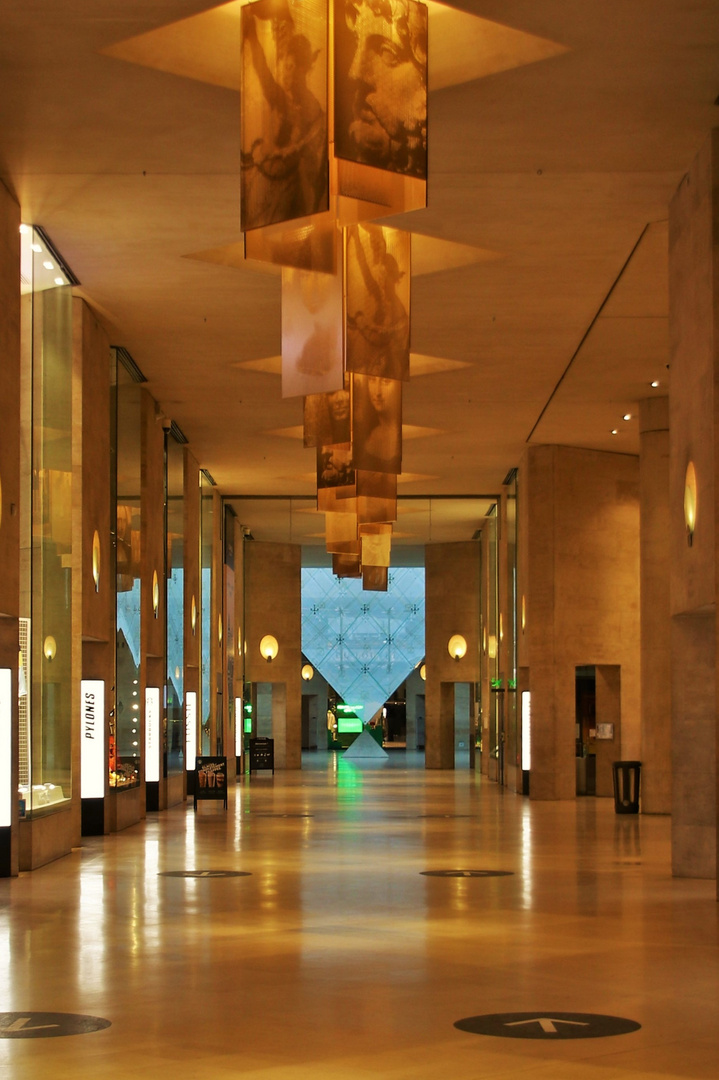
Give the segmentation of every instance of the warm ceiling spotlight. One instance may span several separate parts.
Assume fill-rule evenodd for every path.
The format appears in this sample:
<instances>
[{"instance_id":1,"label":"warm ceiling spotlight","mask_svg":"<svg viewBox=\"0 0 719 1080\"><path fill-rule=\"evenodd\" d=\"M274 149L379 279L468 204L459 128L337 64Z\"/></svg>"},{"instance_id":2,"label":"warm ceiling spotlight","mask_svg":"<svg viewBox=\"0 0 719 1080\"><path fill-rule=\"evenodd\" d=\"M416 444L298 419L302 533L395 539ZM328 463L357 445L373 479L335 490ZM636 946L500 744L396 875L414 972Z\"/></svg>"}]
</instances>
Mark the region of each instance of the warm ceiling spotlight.
<instances>
[{"instance_id":1,"label":"warm ceiling spotlight","mask_svg":"<svg viewBox=\"0 0 719 1080\"><path fill-rule=\"evenodd\" d=\"M657 388L661 385L660 384L659 380L653 380L650 384L652 388Z\"/></svg>"},{"instance_id":2,"label":"warm ceiling spotlight","mask_svg":"<svg viewBox=\"0 0 719 1080\"><path fill-rule=\"evenodd\" d=\"M308 663L302 666L301 672L301 676L304 681L309 681L313 678L314 674L314 670L312 666Z\"/></svg>"},{"instance_id":3,"label":"warm ceiling spotlight","mask_svg":"<svg viewBox=\"0 0 719 1080\"><path fill-rule=\"evenodd\" d=\"M49 260L45 260L43 263L43 267L48 270L54 270L55 268L54 264L53 262Z\"/></svg>"},{"instance_id":4,"label":"warm ceiling spotlight","mask_svg":"<svg viewBox=\"0 0 719 1080\"><path fill-rule=\"evenodd\" d=\"M52 662L56 655L57 647L55 638L51 635L47 635L44 641L43 648L44 655L48 662Z\"/></svg>"},{"instance_id":5,"label":"warm ceiling spotlight","mask_svg":"<svg viewBox=\"0 0 719 1080\"><path fill-rule=\"evenodd\" d=\"M612 429L610 433L610 434L615 435L619 434L618 433L618 429Z\"/></svg>"},{"instance_id":6,"label":"warm ceiling spotlight","mask_svg":"<svg viewBox=\"0 0 719 1080\"><path fill-rule=\"evenodd\" d=\"M697 484L695 468L693 462L690 461L687 467L685 478L684 501L684 515L687 533L687 541L689 546L692 546L697 516Z\"/></svg>"},{"instance_id":7,"label":"warm ceiling spotlight","mask_svg":"<svg viewBox=\"0 0 719 1080\"><path fill-rule=\"evenodd\" d=\"M41 253L43 249L41 245L37 243L33 243L32 245L31 243L31 250L36 253Z\"/></svg>"},{"instance_id":8,"label":"warm ceiling spotlight","mask_svg":"<svg viewBox=\"0 0 719 1080\"><path fill-rule=\"evenodd\" d=\"M279 648L277 640L273 635L264 635L260 642L260 653L267 662L270 662L276 658L278 654Z\"/></svg>"},{"instance_id":9,"label":"warm ceiling spotlight","mask_svg":"<svg viewBox=\"0 0 719 1080\"><path fill-rule=\"evenodd\" d=\"M29 225L22 223L19 228L20 235L26 235L31 232L31 228Z\"/></svg>"},{"instance_id":10,"label":"warm ceiling spotlight","mask_svg":"<svg viewBox=\"0 0 719 1080\"><path fill-rule=\"evenodd\" d=\"M459 661L465 656L467 649L467 644L466 640L462 635L456 634L450 638L447 646L449 654L455 661Z\"/></svg>"},{"instance_id":11,"label":"warm ceiling spotlight","mask_svg":"<svg viewBox=\"0 0 719 1080\"><path fill-rule=\"evenodd\" d=\"M56 277L54 280L54 284L58 286L61 286L65 284L64 278L60 277Z\"/></svg>"},{"instance_id":12,"label":"warm ceiling spotlight","mask_svg":"<svg viewBox=\"0 0 719 1080\"><path fill-rule=\"evenodd\" d=\"M625 413L622 418L624 421L628 421L632 419L632 414L630 413Z\"/></svg>"}]
</instances>

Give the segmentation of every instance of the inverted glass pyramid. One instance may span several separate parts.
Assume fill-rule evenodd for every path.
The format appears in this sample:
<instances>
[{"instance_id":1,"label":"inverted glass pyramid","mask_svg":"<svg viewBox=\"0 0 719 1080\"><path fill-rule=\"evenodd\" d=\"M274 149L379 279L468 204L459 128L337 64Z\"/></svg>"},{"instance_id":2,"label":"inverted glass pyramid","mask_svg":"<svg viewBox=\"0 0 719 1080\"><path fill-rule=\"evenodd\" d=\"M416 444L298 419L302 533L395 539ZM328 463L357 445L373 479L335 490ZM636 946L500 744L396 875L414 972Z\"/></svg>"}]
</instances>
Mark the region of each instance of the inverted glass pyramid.
<instances>
[{"instance_id":1,"label":"inverted glass pyramid","mask_svg":"<svg viewBox=\"0 0 719 1080\"><path fill-rule=\"evenodd\" d=\"M330 568L306 568L302 570L302 651L309 661L342 697L347 704L363 706L358 715L367 723L422 659L425 651L425 568L410 567L389 570L387 592L365 592L359 579L336 578Z\"/></svg>"}]
</instances>

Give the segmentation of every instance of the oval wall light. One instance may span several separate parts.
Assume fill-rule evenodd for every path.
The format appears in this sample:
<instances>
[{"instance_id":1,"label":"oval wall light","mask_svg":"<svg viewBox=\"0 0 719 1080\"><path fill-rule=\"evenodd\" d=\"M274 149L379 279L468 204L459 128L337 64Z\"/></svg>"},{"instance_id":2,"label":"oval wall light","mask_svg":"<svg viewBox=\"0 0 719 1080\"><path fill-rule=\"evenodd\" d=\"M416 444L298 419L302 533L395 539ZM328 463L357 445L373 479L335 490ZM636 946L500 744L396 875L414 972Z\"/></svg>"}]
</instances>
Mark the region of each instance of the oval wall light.
<instances>
[{"instance_id":1,"label":"oval wall light","mask_svg":"<svg viewBox=\"0 0 719 1080\"><path fill-rule=\"evenodd\" d=\"M420 667L419 672L420 676L423 681L426 681L426 666L423 662Z\"/></svg>"},{"instance_id":2,"label":"oval wall light","mask_svg":"<svg viewBox=\"0 0 719 1080\"><path fill-rule=\"evenodd\" d=\"M92 551L92 575L95 587L95 593L99 592L101 556L100 540L99 535L96 529L93 536Z\"/></svg>"},{"instance_id":3,"label":"oval wall light","mask_svg":"<svg viewBox=\"0 0 719 1080\"><path fill-rule=\"evenodd\" d=\"M264 635L260 642L260 653L267 662L270 662L277 657L279 649L277 639L272 635Z\"/></svg>"},{"instance_id":4,"label":"oval wall light","mask_svg":"<svg viewBox=\"0 0 719 1080\"><path fill-rule=\"evenodd\" d=\"M455 661L458 661L465 656L467 649L467 644L466 640L462 635L456 634L450 638L447 646L449 654Z\"/></svg>"},{"instance_id":5,"label":"oval wall light","mask_svg":"<svg viewBox=\"0 0 719 1080\"><path fill-rule=\"evenodd\" d=\"M692 546L697 514L697 484L695 467L691 460L687 467L685 478L684 497L684 515L687 534L687 543Z\"/></svg>"},{"instance_id":6,"label":"oval wall light","mask_svg":"<svg viewBox=\"0 0 719 1080\"><path fill-rule=\"evenodd\" d=\"M196 630L197 614L197 610L196 599L193 593L191 600L191 630L194 637Z\"/></svg>"},{"instance_id":7,"label":"oval wall light","mask_svg":"<svg viewBox=\"0 0 719 1080\"><path fill-rule=\"evenodd\" d=\"M152 590L152 602L154 618L157 620L159 611L159 585L157 571L153 571Z\"/></svg>"},{"instance_id":8,"label":"oval wall light","mask_svg":"<svg viewBox=\"0 0 719 1080\"><path fill-rule=\"evenodd\" d=\"M51 635L47 635L44 641L43 648L44 655L48 662L52 662L56 655L57 647L55 638Z\"/></svg>"},{"instance_id":9,"label":"oval wall light","mask_svg":"<svg viewBox=\"0 0 719 1080\"><path fill-rule=\"evenodd\" d=\"M314 674L314 669L309 663L302 665L301 674L303 681L309 681L313 678Z\"/></svg>"}]
</instances>

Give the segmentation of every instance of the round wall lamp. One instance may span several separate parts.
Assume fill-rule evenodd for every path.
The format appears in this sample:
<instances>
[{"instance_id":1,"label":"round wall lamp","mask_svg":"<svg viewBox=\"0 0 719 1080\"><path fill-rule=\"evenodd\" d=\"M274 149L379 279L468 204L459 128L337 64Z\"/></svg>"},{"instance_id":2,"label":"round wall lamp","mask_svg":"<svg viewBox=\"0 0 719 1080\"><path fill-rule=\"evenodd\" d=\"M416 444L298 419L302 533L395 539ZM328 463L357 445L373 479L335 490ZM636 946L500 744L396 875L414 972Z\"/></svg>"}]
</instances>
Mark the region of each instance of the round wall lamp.
<instances>
[{"instance_id":1,"label":"round wall lamp","mask_svg":"<svg viewBox=\"0 0 719 1080\"><path fill-rule=\"evenodd\" d=\"M302 666L301 673L302 679L305 681L309 681L313 678L314 674L314 670L312 666L308 662Z\"/></svg>"},{"instance_id":2,"label":"round wall lamp","mask_svg":"<svg viewBox=\"0 0 719 1080\"><path fill-rule=\"evenodd\" d=\"M55 638L51 635L47 635L44 641L43 648L44 655L48 662L52 662L56 656L57 646Z\"/></svg>"},{"instance_id":3,"label":"round wall lamp","mask_svg":"<svg viewBox=\"0 0 719 1080\"><path fill-rule=\"evenodd\" d=\"M689 546L692 546L697 514L697 484L695 468L693 462L690 461L687 467L685 478L684 497L684 515L687 533L687 541Z\"/></svg>"},{"instance_id":4,"label":"round wall lamp","mask_svg":"<svg viewBox=\"0 0 719 1080\"><path fill-rule=\"evenodd\" d=\"M159 585L157 571L153 571L152 590L152 602L154 619L157 619L159 611Z\"/></svg>"},{"instance_id":5,"label":"round wall lamp","mask_svg":"<svg viewBox=\"0 0 719 1080\"><path fill-rule=\"evenodd\" d=\"M420 678L424 681L426 681L426 666L423 662L419 669Z\"/></svg>"},{"instance_id":6,"label":"round wall lamp","mask_svg":"<svg viewBox=\"0 0 719 1080\"><path fill-rule=\"evenodd\" d=\"M279 648L277 640L273 635L264 635L260 642L260 653L267 662L270 662L276 658L278 654Z\"/></svg>"},{"instance_id":7,"label":"round wall lamp","mask_svg":"<svg viewBox=\"0 0 719 1080\"><path fill-rule=\"evenodd\" d=\"M449 640L447 648L450 656L457 662L465 656L467 649L467 643L465 638L461 635L457 634L452 636Z\"/></svg>"},{"instance_id":8,"label":"round wall lamp","mask_svg":"<svg viewBox=\"0 0 719 1080\"><path fill-rule=\"evenodd\" d=\"M99 593L101 554L100 541L99 535L96 529L93 536L92 549L92 575L95 587L95 592Z\"/></svg>"},{"instance_id":9,"label":"round wall lamp","mask_svg":"<svg viewBox=\"0 0 719 1080\"><path fill-rule=\"evenodd\" d=\"M194 637L196 630L197 614L197 610L196 599L193 593L191 600L191 630Z\"/></svg>"}]
</instances>

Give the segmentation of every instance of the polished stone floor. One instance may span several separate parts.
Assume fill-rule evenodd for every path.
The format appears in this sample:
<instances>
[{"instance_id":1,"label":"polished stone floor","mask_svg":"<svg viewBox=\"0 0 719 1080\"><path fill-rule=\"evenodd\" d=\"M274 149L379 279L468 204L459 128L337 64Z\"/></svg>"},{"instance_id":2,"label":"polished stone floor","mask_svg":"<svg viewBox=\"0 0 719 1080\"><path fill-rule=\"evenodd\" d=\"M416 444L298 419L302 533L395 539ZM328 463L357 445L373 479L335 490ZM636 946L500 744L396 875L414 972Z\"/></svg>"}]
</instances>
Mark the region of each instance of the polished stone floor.
<instances>
[{"instance_id":1,"label":"polished stone floor","mask_svg":"<svg viewBox=\"0 0 719 1080\"><path fill-rule=\"evenodd\" d=\"M5 1080L103 1080L107 1077L225 1080L241 1076L268 1080L516 1078L520 1080L595 1080L719 1078L719 978L718 911L713 882L671 879L669 819L615 816L611 801L586 799L564 804L533 804L467 772L425 772L413 755L394 750L387 764L358 767L321 753L309 757L302 772L260 776L238 784L226 814L219 804L174 808L118 835L88 839L73 855L18 879L0 881L0 1013L16 1013L13 1030L35 1027L34 1011L87 1014L112 1021L104 1030L58 1038L0 1038L0 1076ZM455 1021L476 1015L523 1012L550 1021L540 1039L503 1038L457 1030ZM597 1038L564 1039L568 1025L550 1023L566 1013L609 1014L641 1023L633 1033ZM430 877L421 872L436 869L508 871L504 877ZM248 876L177 877L168 871L244 871Z\"/></svg>"}]
</instances>

